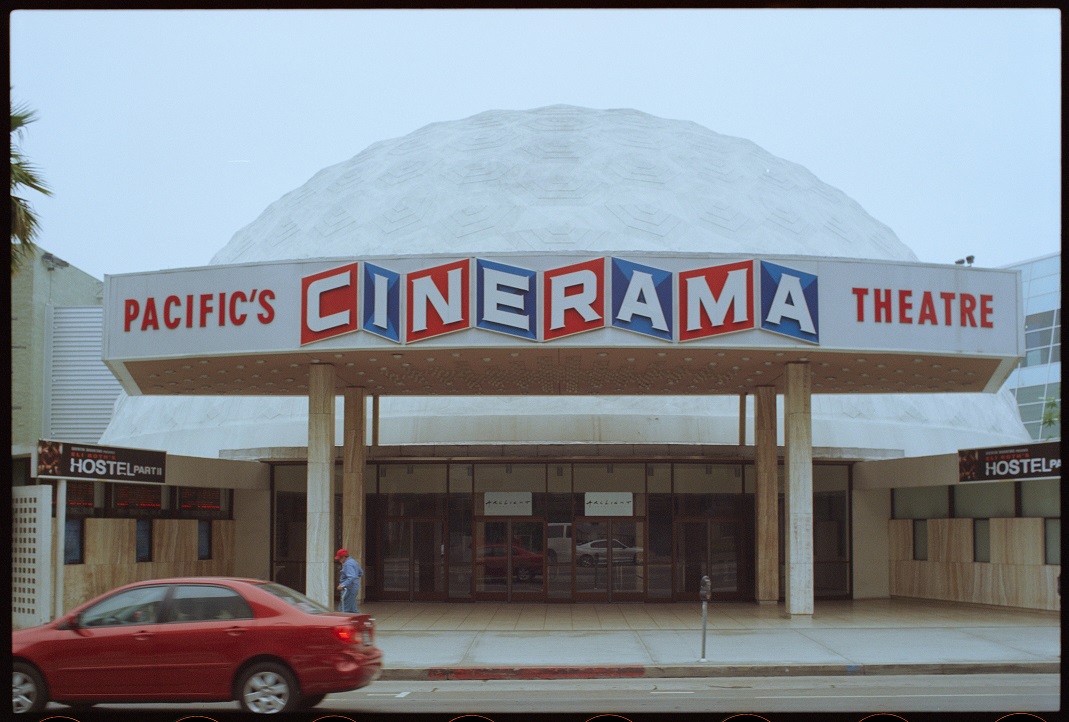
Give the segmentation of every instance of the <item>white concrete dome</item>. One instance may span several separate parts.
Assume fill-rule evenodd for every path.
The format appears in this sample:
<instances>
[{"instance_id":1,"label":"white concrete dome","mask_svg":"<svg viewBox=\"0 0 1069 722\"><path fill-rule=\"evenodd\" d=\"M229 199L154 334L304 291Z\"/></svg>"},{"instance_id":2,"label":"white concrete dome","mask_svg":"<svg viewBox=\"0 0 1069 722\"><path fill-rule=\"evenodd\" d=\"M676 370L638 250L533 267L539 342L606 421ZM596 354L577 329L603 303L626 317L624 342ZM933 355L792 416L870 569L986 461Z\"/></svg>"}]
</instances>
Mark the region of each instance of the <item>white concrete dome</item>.
<instances>
[{"instance_id":1,"label":"white concrete dome","mask_svg":"<svg viewBox=\"0 0 1069 722\"><path fill-rule=\"evenodd\" d=\"M526 111L488 111L463 120L434 123L401 138L376 143L348 161L324 169L299 188L277 200L215 255L212 264L328 257L578 251L603 254L625 251L797 255L915 261L917 256L886 226L870 216L854 201L798 165L772 155L747 140L720 135L691 122L663 119L633 110L595 110L570 106L552 106ZM485 398L383 398L381 405L381 444L484 443L646 443L735 444L738 436L737 397L583 397L579 398L489 397ZM1009 392L994 394L813 396L814 446L896 450L912 456L1028 440ZM305 398L123 397L101 442L212 457L225 449L307 445Z\"/></svg>"}]
</instances>

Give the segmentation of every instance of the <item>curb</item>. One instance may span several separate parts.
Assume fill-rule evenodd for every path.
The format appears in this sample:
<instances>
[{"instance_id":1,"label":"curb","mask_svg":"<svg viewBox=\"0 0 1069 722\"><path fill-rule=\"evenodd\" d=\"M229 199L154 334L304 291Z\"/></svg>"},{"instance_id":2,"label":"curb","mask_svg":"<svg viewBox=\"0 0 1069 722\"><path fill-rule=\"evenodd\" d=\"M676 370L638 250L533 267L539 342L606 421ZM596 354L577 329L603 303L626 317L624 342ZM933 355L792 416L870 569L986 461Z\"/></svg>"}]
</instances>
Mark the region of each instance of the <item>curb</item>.
<instances>
[{"instance_id":1,"label":"curb","mask_svg":"<svg viewBox=\"0 0 1069 722\"><path fill-rule=\"evenodd\" d=\"M720 665L714 666L682 665L649 666L635 665L613 666L448 667L416 668L384 668L378 681L451 681L586 679L612 679L706 677L838 676L943 675L978 674L1058 674L1061 670L1061 662L1021 662L1017 663L931 663L823 665Z\"/></svg>"}]
</instances>

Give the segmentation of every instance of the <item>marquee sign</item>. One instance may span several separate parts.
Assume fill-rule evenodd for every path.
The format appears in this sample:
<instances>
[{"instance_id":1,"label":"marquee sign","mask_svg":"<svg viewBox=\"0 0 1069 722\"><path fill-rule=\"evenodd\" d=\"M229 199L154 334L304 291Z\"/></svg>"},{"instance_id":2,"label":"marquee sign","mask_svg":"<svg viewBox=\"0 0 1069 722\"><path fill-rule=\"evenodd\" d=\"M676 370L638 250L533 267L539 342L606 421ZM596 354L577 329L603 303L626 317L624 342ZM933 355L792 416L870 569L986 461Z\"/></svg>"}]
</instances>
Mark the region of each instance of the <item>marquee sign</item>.
<instances>
[{"instance_id":1,"label":"marquee sign","mask_svg":"<svg viewBox=\"0 0 1069 722\"><path fill-rule=\"evenodd\" d=\"M105 362L215 354L387 348L414 344L492 346L524 344L657 345L805 347L1016 357L1022 352L1021 304L1016 272L920 264L798 257L746 258L707 255L529 256L515 254L464 258L418 257L297 261L208 267L106 277Z\"/></svg>"},{"instance_id":2,"label":"marquee sign","mask_svg":"<svg viewBox=\"0 0 1069 722\"><path fill-rule=\"evenodd\" d=\"M1041 478L1060 477L1061 471L1060 442L1045 442L1014 446L959 450L959 482L1010 481Z\"/></svg>"},{"instance_id":3,"label":"marquee sign","mask_svg":"<svg viewBox=\"0 0 1069 722\"><path fill-rule=\"evenodd\" d=\"M33 452L31 462L32 476L43 479L92 480L120 482L165 483L166 463L166 452L150 450L111 447L47 440L40 440Z\"/></svg>"}]
</instances>

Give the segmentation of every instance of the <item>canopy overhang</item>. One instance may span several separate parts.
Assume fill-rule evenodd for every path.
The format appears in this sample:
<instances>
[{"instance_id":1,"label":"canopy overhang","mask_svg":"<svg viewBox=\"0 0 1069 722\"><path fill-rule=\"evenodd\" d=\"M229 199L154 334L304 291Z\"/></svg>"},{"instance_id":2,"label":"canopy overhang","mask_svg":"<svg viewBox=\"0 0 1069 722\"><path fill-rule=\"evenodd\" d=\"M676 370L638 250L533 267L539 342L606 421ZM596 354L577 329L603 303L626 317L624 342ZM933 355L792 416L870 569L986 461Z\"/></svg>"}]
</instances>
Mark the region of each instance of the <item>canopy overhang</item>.
<instances>
[{"instance_id":1,"label":"canopy overhang","mask_svg":"<svg viewBox=\"0 0 1069 722\"><path fill-rule=\"evenodd\" d=\"M997 392L1023 354L1024 337L1019 274L1015 271L913 263L798 257L750 258L704 254L628 254L624 256L495 254L472 257L427 256L362 259L319 259L195 268L105 277L105 361L131 395L308 395L310 365L333 364L337 388L360 387L373 395L454 396L499 395L736 395L767 385L783 392L786 363L805 362L811 367L813 394Z\"/></svg>"}]
</instances>

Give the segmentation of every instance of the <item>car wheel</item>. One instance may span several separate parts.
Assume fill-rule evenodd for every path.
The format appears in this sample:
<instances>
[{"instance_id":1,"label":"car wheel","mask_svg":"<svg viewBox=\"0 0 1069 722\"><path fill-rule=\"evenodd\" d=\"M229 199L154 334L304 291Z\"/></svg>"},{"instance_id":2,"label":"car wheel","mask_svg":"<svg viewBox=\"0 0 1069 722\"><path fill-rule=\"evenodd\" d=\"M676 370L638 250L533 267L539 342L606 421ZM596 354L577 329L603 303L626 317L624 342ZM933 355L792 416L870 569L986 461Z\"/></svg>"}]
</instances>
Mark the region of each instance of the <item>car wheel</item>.
<instances>
[{"instance_id":1,"label":"car wheel","mask_svg":"<svg viewBox=\"0 0 1069 722\"><path fill-rule=\"evenodd\" d=\"M595 564L594 559L595 558L589 555L581 555L578 560L579 565L583 567L593 567Z\"/></svg>"},{"instance_id":2,"label":"car wheel","mask_svg":"<svg viewBox=\"0 0 1069 722\"><path fill-rule=\"evenodd\" d=\"M326 694L317 694L315 695L302 696L298 706L302 709L308 709L314 707L324 700Z\"/></svg>"},{"instance_id":3,"label":"car wheel","mask_svg":"<svg viewBox=\"0 0 1069 722\"><path fill-rule=\"evenodd\" d=\"M532 574L530 569L525 567L519 567L516 572L516 576L517 580L521 582L526 582L531 580Z\"/></svg>"},{"instance_id":4,"label":"car wheel","mask_svg":"<svg viewBox=\"0 0 1069 722\"><path fill-rule=\"evenodd\" d=\"M297 707L299 694L295 680L291 672L282 665L274 663L261 663L252 666L244 672L238 685L238 700L243 711L264 714L272 714L292 710Z\"/></svg>"},{"instance_id":5,"label":"car wheel","mask_svg":"<svg viewBox=\"0 0 1069 722\"><path fill-rule=\"evenodd\" d=\"M47 691L42 677L35 667L25 663L19 662L13 665L13 713L18 714L25 714L38 712L44 708L48 701Z\"/></svg>"}]
</instances>

